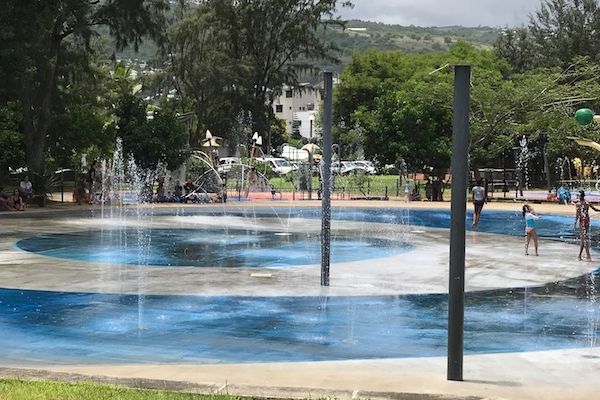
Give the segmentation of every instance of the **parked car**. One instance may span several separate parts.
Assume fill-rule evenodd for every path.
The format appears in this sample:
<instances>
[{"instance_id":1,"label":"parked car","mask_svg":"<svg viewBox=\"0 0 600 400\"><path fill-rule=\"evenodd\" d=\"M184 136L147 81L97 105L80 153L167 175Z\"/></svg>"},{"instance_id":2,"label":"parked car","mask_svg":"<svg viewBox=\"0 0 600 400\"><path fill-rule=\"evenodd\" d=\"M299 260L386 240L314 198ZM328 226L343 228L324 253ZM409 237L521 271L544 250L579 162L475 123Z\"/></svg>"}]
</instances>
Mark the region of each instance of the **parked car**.
<instances>
[{"instance_id":1,"label":"parked car","mask_svg":"<svg viewBox=\"0 0 600 400\"><path fill-rule=\"evenodd\" d=\"M287 159L282 158L268 157L263 158L256 158L257 161L265 163L271 168L273 172L279 175L284 175L290 172L298 169L298 167L290 163Z\"/></svg>"},{"instance_id":2,"label":"parked car","mask_svg":"<svg viewBox=\"0 0 600 400\"><path fill-rule=\"evenodd\" d=\"M370 175L374 175L376 171L374 164L370 161L360 160L358 161L354 161L353 164L358 168L364 170L364 172Z\"/></svg>"},{"instance_id":3,"label":"parked car","mask_svg":"<svg viewBox=\"0 0 600 400\"><path fill-rule=\"evenodd\" d=\"M332 163L331 169L333 174L343 175L347 175L359 172L362 169L351 161L342 161L340 162L336 161Z\"/></svg>"},{"instance_id":4,"label":"parked car","mask_svg":"<svg viewBox=\"0 0 600 400\"><path fill-rule=\"evenodd\" d=\"M224 157L219 160L219 163L217 167L217 172L222 173L228 173L232 168L236 166L241 165L241 159L237 157Z\"/></svg>"}]
</instances>

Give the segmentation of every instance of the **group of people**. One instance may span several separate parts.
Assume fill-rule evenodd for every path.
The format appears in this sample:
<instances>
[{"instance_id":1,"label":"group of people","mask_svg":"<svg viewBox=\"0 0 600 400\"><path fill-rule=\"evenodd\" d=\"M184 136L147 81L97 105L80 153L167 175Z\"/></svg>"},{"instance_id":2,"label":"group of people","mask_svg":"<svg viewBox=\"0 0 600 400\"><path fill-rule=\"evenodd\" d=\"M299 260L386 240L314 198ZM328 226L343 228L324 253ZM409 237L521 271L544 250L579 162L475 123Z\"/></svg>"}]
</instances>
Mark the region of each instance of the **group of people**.
<instances>
[{"instance_id":1,"label":"group of people","mask_svg":"<svg viewBox=\"0 0 600 400\"><path fill-rule=\"evenodd\" d=\"M578 232L580 247L578 258L581 262L584 250L586 252L586 261L591 261L590 246L590 217L589 210L600 211L600 210L590 203L585 198L585 193L583 190L579 192L579 198L575 204L576 208L575 220L573 229ZM533 241L535 255L539 256L538 247L539 243L536 228L537 221L541 218L530 204L525 204L522 208L522 215L525 222L525 255L529 255L529 245ZM472 227L476 229L480 220L482 208L487 200L486 191L482 185L482 181L478 180L476 185L471 190L474 209Z\"/></svg>"},{"instance_id":2,"label":"group of people","mask_svg":"<svg viewBox=\"0 0 600 400\"><path fill-rule=\"evenodd\" d=\"M571 192L568 186L565 184L557 188L553 187L548 193L547 198L548 201L558 202L560 204L571 204Z\"/></svg>"},{"instance_id":3,"label":"group of people","mask_svg":"<svg viewBox=\"0 0 600 400\"><path fill-rule=\"evenodd\" d=\"M151 201L157 203L185 203L189 202L196 203L203 203L222 202L226 201L226 191L224 187L221 193L207 193L198 191L199 187L192 179L187 179L183 185L176 181L173 192L165 192L164 181L159 181L155 192L151 196Z\"/></svg>"},{"instance_id":4,"label":"group of people","mask_svg":"<svg viewBox=\"0 0 600 400\"><path fill-rule=\"evenodd\" d=\"M33 197L33 186L27 175L20 182L18 187L14 189L11 193L7 193L4 191L4 187L0 187L0 209L8 211L24 211Z\"/></svg>"},{"instance_id":5,"label":"group of people","mask_svg":"<svg viewBox=\"0 0 600 400\"><path fill-rule=\"evenodd\" d=\"M152 196L152 202L162 203L167 202L183 203L186 202L186 199L190 199L195 195L194 193L198 187L191 179L187 179L183 186L178 182L176 182L173 192L169 191L165 193L164 181L159 181L157 187L156 192Z\"/></svg>"},{"instance_id":6,"label":"group of people","mask_svg":"<svg viewBox=\"0 0 600 400\"><path fill-rule=\"evenodd\" d=\"M156 191L154 191L152 185L147 185L142 191L142 195L143 201L160 203L169 202L176 203L197 202L211 202L224 201L217 195L215 199L206 193L197 193L198 187L191 179L187 179L183 185L176 181L173 192L165 190L164 180L160 180L157 185ZM99 164L95 159L91 164L86 174L81 174L77 176L73 193L73 200L78 204L84 203L95 204L100 201L108 202L112 199L99 199L100 193L96 194L99 178L97 169Z\"/></svg>"}]
</instances>

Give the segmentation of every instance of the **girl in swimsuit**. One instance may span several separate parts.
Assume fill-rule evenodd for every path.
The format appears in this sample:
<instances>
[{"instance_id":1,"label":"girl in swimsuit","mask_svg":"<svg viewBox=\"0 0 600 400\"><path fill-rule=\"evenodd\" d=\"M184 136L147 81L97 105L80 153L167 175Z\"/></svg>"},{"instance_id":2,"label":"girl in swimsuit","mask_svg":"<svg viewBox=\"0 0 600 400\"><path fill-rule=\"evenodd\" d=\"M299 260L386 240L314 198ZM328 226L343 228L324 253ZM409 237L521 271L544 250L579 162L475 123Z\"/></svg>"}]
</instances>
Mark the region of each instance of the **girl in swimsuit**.
<instances>
[{"instance_id":1,"label":"girl in swimsuit","mask_svg":"<svg viewBox=\"0 0 600 400\"><path fill-rule=\"evenodd\" d=\"M589 240L590 222L589 209L591 208L595 211L599 211L591 204L585 200L585 192L580 190L579 197L579 201L576 205L576 217L574 227L576 229L579 222L580 246L580 250L578 258L581 262L583 250L585 249L587 261L592 261L589 248Z\"/></svg>"},{"instance_id":2,"label":"girl in swimsuit","mask_svg":"<svg viewBox=\"0 0 600 400\"><path fill-rule=\"evenodd\" d=\"M535 214L534 208L528 205L524 205L522 210L524 218L526 223L525 231L526 235L525 246L525 255L528 255L528 250L531 239L533 239L535 251L535 255L538 256L538 238L536 230L536 221L541 218Z\"/></svg>"}]
</instances>

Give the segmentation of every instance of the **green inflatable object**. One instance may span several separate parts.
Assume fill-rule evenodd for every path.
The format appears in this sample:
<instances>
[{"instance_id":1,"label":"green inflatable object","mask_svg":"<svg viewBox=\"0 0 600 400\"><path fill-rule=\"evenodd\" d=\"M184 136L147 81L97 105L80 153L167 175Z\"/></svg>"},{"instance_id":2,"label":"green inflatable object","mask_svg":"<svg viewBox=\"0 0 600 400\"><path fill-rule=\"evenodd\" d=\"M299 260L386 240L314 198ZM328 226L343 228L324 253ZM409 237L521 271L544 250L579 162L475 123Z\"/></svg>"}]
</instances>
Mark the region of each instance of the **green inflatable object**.
<instances>
[{"instance_id":1,"label":"green inflatable object","mask_svg":"<svg viewBox=\"0 0 600 400\"><path fill-rule=\"evenodd\" d=\"M575 115L575 119L578 124L583 126L591 124L593 121L594 113L591 109L587 108L583 108L585 109L580 109L576 111Z\"/></svg>"}]
</instances>

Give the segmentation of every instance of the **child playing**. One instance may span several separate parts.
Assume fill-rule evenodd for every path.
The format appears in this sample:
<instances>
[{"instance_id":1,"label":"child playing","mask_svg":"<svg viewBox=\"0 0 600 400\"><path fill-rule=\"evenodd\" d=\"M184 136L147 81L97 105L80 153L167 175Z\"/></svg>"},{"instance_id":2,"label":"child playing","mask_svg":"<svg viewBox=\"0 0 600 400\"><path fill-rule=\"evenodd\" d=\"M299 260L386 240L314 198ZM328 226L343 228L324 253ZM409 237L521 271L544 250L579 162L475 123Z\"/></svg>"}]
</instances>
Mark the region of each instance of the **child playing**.
<instances>
[{"instance_id":1,"label":"child playing","mask_svg":"<svg viewBox=\"0 0 600 400\"><path fill-rule=\"evenodd\" d=\"M525 251L525 255L528 255L528 249L531 238L534 241L535 255L539 257L538 250L538 237L536 231L536 220L540 219L540 217L536 215L534 209L529 205L524 205L522 211L526 224L525 233L526 231Z\"/></svg>"}]
</instances>

